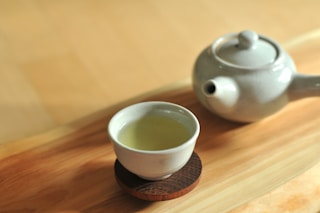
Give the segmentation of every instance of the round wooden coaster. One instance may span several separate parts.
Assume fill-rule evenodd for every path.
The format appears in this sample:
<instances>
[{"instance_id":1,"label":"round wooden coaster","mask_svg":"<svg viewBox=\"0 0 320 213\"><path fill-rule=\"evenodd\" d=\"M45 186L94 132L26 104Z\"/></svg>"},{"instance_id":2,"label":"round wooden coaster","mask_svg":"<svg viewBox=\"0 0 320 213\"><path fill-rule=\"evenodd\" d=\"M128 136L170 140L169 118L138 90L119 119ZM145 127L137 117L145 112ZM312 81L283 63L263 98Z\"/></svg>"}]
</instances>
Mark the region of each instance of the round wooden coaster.
<instances>
[{"instance_id":1,"label":"round wooden coaster","mask_svg":"<svg viewBox=\"0 0 320 213\"><path fill-rule=\"evenodd\" d=\"M196 186L199 181L202 168L201 160L197 154L194 151L191 158L183 168L166 179L158 181L149 181L142 179L124 168L118 160L116 160L114 165L115 175L117 181L121 188L131 195L140 199L150 201L161 201L173 199L181 196L189 192Z\"/></svg>"}]
</instances>

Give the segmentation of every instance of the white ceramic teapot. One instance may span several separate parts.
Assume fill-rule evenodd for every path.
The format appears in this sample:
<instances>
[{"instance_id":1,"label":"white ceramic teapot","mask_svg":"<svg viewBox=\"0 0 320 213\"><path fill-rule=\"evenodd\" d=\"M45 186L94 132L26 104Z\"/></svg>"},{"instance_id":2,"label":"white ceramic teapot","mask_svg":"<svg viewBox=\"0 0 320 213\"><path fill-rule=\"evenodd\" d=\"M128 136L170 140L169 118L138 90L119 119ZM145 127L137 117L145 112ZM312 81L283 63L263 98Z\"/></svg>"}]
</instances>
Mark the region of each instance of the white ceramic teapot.
<instances>
[{"instance_id":1,"label":"white ceramic teapot","mask_svg":"<svg viewBox=\"0 0 320 213\"><path fill-rule=\"evenodd\" d=\"M236 34L228 34L219 38L210 46L203 51L199 56L196 61L193 74L193 84L194 90L198 98L203 105L212 112L230 120L245 122L254 122L273 114L284 106L290 101L305 97L316 96L320 96L320 76L309 76L296 73L294 62L286 52L276 43L272 40L264 36L258 34L252 31L247 30Z\"/></svg>"}]
</instances>

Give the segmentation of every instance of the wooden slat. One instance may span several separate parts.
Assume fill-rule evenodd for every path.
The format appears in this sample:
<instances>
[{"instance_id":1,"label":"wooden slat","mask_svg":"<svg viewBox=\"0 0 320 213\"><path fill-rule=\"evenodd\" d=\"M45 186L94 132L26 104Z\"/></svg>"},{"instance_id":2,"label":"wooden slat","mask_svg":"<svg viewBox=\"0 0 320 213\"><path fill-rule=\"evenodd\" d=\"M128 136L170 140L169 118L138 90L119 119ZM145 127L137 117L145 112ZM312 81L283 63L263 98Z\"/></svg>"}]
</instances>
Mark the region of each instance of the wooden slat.
<instances>
[{"instance_id":1,"label":"wooden slat","mask_svg":"<svg viewBox=\"0 0 320 213\"><path fill-rule=\"evenodd\" d=\"M167 202L153 204L137 201L123 192L117 184L114 177L113 168L115 157L107 138L106 127L108 121L115 111L123 107L123 104L96 115L98 119L83 121L73 126L67 125L56 130L56 138L49 134L33 138L33 146L22 148L12 156L4 151L0 163L0 187L2 191L0 198L0 209L8 211L28 209L40 211L53 210L106 211L111 208L120 211L132 209L164 211L163 210L181 211L186 209L195 211L201 209L216 212L223 212L232 209L277 187L315 165L320 159L319 153L320 149L320 117L316 115L320 107L318 99L311 99L290 104L287 108L273 116L260 122L245 125L227 121L209 113L200 104L196 99L190 85L146 97L131 100L130 103L149 100L160 100L173 102L185 106L195 113L201 124L201 133L195 149L203 162L203 170L200 182L194 190L181 198ZM11 145L3 146L0 150L10 149ZM23 140L15 146L26 144Z\"/></svg>"}]
</instances>

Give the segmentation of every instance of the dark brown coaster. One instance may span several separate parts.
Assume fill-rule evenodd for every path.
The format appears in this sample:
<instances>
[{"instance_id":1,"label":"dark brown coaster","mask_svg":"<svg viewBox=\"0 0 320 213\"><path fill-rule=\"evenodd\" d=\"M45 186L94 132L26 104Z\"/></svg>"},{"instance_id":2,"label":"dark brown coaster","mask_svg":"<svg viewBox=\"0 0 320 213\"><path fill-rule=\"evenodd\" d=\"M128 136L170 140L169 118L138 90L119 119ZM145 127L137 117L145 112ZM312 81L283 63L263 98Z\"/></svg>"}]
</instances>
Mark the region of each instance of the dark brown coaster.
<instances>
[{"instance_id":1,"label":"dark brown coaster","mask_svg":"<svg viewBox=\"0 0 320 213\"><path fill-rule=\"evenodd\" d=\"M173 199L181 196L189 192L196 186L199 181L202 168L201 160L197 154L194 151L191 158L183 168L166 179L158 181L149 181L142 179L124 168L118 160L116 160L114 165L115 175L117 181L121 188L131 195L140 199L150 201L161 201Z\"/></svg>"}]
</instances>

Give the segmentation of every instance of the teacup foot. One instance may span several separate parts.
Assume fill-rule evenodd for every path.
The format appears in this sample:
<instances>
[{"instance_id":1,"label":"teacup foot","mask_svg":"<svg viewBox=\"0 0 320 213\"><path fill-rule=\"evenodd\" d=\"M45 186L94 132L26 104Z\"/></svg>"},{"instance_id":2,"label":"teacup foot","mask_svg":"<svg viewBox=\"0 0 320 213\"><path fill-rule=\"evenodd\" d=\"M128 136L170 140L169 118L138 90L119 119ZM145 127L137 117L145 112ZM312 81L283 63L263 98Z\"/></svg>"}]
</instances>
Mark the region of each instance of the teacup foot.
<instances>
[{"instance_id":1,"label":"teacup foot","mask_svg":"<svg viewBox=\"0 0 320 213\"><path fill-rule=\"evenodd\" d=\"M173 174L169 174L169 175L162 176L160 177L152 178L141 176L139 174L139 177L147 181L160 181L168 178Z\"/></svg>"},{"instance_id":2,"label":"teacup foot","mask_svg":"<svg viewBox=\"0 0 320 213\"><path fill-rule=\"evenodd\" d=\"M180 170L173 174L168 177L165 177L161 180L149 181L142 178L130 172L125 168L121 164L117 159L114 166L115 176L117 181L121 188L128 193L133 196L143 200L154 201L161 201L173 199L181 196L191 191L196 186L199 181L202 169L202 164L200 158L194 151L192 156L184 167Z\"/></svg>"}]
</instances>

